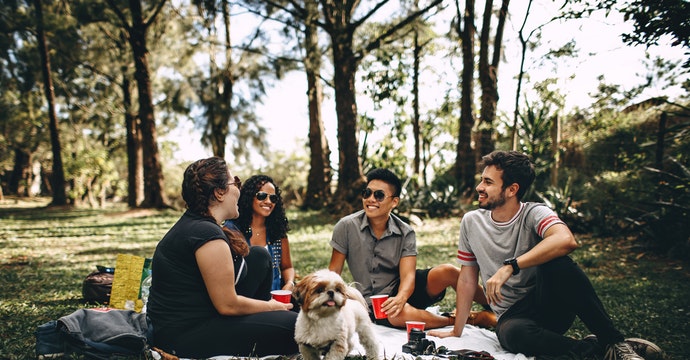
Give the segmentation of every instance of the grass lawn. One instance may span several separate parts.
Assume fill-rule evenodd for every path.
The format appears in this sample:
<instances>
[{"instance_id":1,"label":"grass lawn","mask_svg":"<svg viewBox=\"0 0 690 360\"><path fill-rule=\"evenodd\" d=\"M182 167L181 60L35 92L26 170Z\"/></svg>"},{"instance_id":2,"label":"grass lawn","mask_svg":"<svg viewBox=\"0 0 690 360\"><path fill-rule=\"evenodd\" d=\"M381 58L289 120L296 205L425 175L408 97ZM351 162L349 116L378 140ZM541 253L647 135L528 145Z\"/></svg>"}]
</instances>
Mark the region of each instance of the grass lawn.
<instances>
[{"instance_id":1,"label":"grass lawn","mask_svg":"<svg viewBox=\"0 0 690 360\"><path fill-rule=\"evenodd\" d=\"M21 200L6 198L0 205L0 312L0 359L35 359L35 330L38 325L59 318L87 305L82 302L81 285L84 277L98 265L115 266L116 254L121 253L150 257L157 242L180 215L180 211L129 210L120 205L104 209L49 209L45 207L49 199ZM672 359L690 359L690 264L669 260L638 251L630 241L594 238L586 235L577 235L584 245L573 255L590 277L602 300L621 330L628 336L643 337L660 345ZM327 266L331 250L328 244L335 219L319 213L288 211L292 229L289 233L294 264L299 276ZM459 219L433 219L415 227L418 235L418 267L454 262L459 224ZM570 334L576 337L584 337L589 332L577 321ZM441 305L443 310L452 310L455 296L451 291ZM347 270L344 277L350 281Z\"/></svg>"}]
</instances>

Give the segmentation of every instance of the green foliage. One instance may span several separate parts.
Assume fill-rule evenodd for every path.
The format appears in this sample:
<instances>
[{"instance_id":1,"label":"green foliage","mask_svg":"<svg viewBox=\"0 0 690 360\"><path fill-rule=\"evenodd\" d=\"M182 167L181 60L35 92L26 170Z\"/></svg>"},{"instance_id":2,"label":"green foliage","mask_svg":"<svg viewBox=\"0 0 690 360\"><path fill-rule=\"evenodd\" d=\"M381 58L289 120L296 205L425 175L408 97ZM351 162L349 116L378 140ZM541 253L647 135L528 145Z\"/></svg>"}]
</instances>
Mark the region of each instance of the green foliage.
<instances>
[{"instance_id":1,"label":"green foliage","mask_svg":"<svg viewBox=\"0 0 690 360\"><path fill-rule=\"evenodd\" d=\"M656 45L663 37L668 36L672 37L672 46L680 46L690 50L690 26L688 26L687 15L690 11L690 2L683 0L635 0L622 10L626 20L633 20L634 28L632 32L622 35L625 43L637 45ZM688 59L684 66L690 68L690 59Z\"/></svg>"},{"instance_id":2,"label":"green foliage","mask_svg":"<svg viewBox=\"0 0 690 360\"><path fill-rule=\"evenodd\" d=\"M689 190L690 183L689 160L686 154L689 146L687 135L689 127L686 113L670 113L664 140L665 158L661 168L657 168L658 126L661 111L668 111L669 106L645 112L641 110L624 115L611 115L609 119L604 118L597 124L612 123L594 131L584 151L587 162L579 175L578 198L584 200L578 203L578 210L589 226L588 230L597 234L625 234L635 236L648 246L680 258L687 258L690 253L690 232L686 229L690 214L686 205L690 199Z\"/></svg>"},{"instance_id":3,"label":"green foliage","mask_svg":"<svg viewBox=\"0 0 690 360\"><path fill-rule=\"evenodd\" d=\"M670 158L668 160L673 166L667 171L651 168L644 168L651 173L649 182L656 184L655 191L656 199L652 200L640 201L641 209L639 216L629 220L636 229L642 233L640 237L668 252L671 257L690 259L690 228L686 225L690 223L690 171L688 167L676 159Z\"/></svg>"},{"instance_id":4,"label":"green foliage","mask_svg":"<svg viewBox=\"0 0 690 360\"><path fill-rule=\"evenodd\" d=\"M451 169L436 177L430 186L422 187L416 187L415 184L408 182L404 190L405 197L403 199L397 209L402 214L419 216L423 218L445 218L458 214L460 201L460 196L455 185L455 179Z\"/></svg>"}]
</instances>

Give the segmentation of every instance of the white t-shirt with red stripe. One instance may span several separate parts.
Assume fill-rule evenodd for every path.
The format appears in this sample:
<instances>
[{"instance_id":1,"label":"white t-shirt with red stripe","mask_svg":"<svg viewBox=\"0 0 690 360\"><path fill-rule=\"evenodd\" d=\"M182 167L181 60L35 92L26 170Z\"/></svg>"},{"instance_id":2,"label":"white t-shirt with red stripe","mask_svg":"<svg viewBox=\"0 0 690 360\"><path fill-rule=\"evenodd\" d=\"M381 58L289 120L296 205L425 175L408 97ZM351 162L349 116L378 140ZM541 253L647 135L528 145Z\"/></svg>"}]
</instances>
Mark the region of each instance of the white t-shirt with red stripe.
<instances>
[{"instance_id":1,"label":"white t-shirt with red stripe","mask_svg":"<svg viewBox=\"0 0 690 360\"><path fill-rule=\"evenodd\" d=\"M521 203L520 209L513 218L505 222L496 222L491 217L491 211L482 209L471 211L464 215L461 222L457 261L464 266L479 266L481 280L484 284L502 266L504 260L522 255L542 240L545 232L552 225L564 222L548 207L542 203ZM511 276L501 289L503 301L497 304L492 304L493 311L499 316L528 293L535 286L536 267L522 269L518 275Z\"/></svg>"}]
</instances>

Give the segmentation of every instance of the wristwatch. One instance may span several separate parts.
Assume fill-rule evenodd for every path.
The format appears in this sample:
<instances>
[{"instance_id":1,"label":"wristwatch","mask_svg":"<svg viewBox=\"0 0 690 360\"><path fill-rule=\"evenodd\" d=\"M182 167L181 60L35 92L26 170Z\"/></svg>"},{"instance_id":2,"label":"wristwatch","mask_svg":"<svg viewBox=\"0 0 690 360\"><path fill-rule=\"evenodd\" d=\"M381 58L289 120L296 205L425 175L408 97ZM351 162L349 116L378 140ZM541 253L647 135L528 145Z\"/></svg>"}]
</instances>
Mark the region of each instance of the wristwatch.
<instances>
[{"instance_id":1,"label":"wristwatch","mask_svg":"<svg viewBox=\"0 0 690 360\"><path fill-rule=\"evenodd\" d=\"M507 259L502 263L505 265L510 265L513 269L512 275L516 275L519 274L520 270L520 267L518 266L517 259L515 258L509 258L511 259Z\"/></svg>"}]
</instances>

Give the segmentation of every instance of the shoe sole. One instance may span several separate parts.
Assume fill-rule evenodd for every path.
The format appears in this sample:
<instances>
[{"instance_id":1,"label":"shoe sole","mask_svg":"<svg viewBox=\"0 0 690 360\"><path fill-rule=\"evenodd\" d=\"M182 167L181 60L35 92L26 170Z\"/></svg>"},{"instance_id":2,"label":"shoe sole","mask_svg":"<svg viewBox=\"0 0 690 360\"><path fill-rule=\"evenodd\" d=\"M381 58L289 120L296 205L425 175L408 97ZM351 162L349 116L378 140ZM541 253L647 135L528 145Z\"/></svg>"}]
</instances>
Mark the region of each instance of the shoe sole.
<instances>
[{"instance_id":1,"label":"shoe sole","mask_svg":"<svg viewBox=\"0 0 690 360\"><path fill-rule=\"evenodd\" d=\"M665 357L663 352L660 347L653 343L647 340L638 338L628 338L624 340L632 347L635 352L646 360L663 360Z\"/></svg>"}]
</instances>

